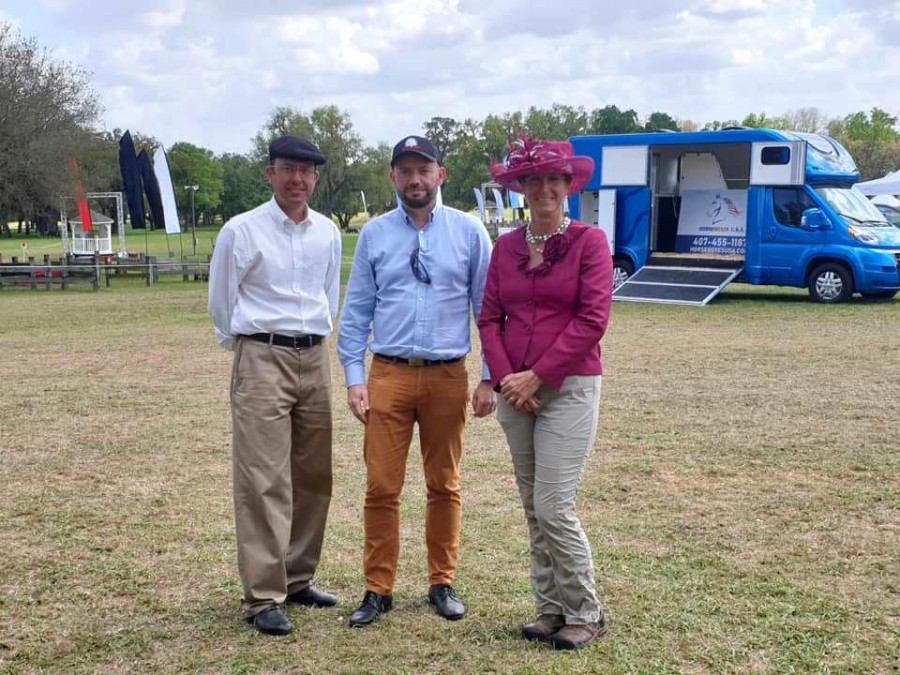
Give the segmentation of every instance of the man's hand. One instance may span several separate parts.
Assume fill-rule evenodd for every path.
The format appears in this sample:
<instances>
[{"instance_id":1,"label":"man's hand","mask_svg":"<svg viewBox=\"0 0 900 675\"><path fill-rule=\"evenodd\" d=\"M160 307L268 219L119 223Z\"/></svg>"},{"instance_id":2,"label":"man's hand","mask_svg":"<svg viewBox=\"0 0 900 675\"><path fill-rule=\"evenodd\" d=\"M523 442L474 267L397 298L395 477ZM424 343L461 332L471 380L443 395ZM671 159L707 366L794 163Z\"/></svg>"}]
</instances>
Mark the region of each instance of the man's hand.
<instances>
[{"instance_id":1,"label":"man's hand","mask_svg":"<svg viewBox=\"0 0 900 675\"><path fill-rule=\"evenodd\" d=\"M508 403L518 411L534 411L540 406L540 401L534 395L543 381L530 369L519 373L515 373L505 376L501 382L501 394Z\"/></svg>"},{"instance_id":2,"label":"man's hand","mask_svg":"<svg viewBox=\"0 0 900 675\"><path fill-rule=\"evenodd\" d=\"M477 386L473 394L472 403L473 410L476 417L484 417L492 413L496 410L497 402L496 395L491 385L491 381L481 381Z\"/></svg>"},{"instance_id":3,"label":"man's hand","mask_svg":"<svg viewBox=\"0 0 900 675\"><path fill-rule=\"evenodd\" d=\"M369 399L366 385L353 385L348 388L347 401L353 415L364 424L368 423Z\"/></svg>"}]
</instances>

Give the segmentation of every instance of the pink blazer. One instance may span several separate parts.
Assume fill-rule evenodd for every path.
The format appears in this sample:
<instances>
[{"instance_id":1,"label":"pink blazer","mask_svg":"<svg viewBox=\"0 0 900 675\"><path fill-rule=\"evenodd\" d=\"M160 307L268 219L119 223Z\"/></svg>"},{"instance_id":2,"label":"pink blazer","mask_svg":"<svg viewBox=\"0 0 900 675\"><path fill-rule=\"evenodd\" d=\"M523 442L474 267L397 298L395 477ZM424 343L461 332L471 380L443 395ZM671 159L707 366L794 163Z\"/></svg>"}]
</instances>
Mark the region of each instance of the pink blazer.
<instances>
[{"instance_id":1,"label":"pink blazer","mask_svg":"<svg viewBox=\"0 0 900 675\"><path fill-rule=\"evenodd\" d=\"M602 375L600 341L607 327L612 301L612 259L608 241L603 230L573 221L562 236L551 239L545 247L544 262L532 269L528 268L530 254L523 227L500 237L492 253L483 303L478 324L483 350L495 389L506 374L531 369L550 387L558 391L568 375Z\"/></svg>"}]
</instances>

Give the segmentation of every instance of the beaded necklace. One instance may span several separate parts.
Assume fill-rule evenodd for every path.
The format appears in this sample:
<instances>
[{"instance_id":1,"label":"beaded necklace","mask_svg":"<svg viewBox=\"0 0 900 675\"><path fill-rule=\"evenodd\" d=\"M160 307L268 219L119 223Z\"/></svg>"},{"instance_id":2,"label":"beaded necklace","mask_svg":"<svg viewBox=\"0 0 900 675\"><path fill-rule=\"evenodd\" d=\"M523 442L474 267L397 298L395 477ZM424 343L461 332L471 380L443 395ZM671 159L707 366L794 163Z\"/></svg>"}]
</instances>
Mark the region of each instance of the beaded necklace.
<instances>
[{"instance_id":1,"label":"beaded necklace","mask_svg":"<svg viewBox=\"0 0 900 675\"><path fill-rule=\"evenodd\" d=\"M554 236L564 233L570 224L571 220L567 215L556 230L547 234L535 234L532 229L532 224L529 222L526 226L525 236L527 243L535 247L538 254L543 254L544 246L547 241Z\"/></svg>"}]
</instances>

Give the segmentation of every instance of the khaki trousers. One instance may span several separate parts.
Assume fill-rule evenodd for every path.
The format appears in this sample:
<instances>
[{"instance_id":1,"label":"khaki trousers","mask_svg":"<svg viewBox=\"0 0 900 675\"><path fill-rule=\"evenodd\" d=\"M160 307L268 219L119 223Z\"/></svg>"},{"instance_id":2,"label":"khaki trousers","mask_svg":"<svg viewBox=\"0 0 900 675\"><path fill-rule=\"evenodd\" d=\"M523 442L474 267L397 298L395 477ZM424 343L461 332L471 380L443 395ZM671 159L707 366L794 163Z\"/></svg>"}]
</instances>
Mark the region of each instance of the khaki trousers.
<instances>
[{"instance_id":1,"label":"khaki trousers","mask_svg":"<svg viewBox=\"0 0 900 675\"><path fill-rule=\"evenodd\" d=\"M239 572L244 592L243 613L248 619L269 606L283 604L286 596L309 585L319 562L332 489L332 451L331 382L328 352L325 344L302 350L265 344L240 337L235 348L231 392L233 431L233 463L234 497Z\"/></svg>"},{"instance_id":2,"label":"khaki trousers","mask_svg":"<svg viewBox=\"0 0 900 675\"><path fill-rule=\"evenodd\" d=\"M536 394L542 405L533 413L516 411L501 398L498 403L498 419L506 434L512 457L517 483L529 530L531 549L531 580L538 614L564 615L567 624L584 624L598 621L602 611L596 592L591 547L575 512L576 500L586 462L593 448L598 423L601 383L601 376L571 376L566 378L559 393L543 385Z\"/></svg>"},{"instance_id":3,"label":"khaki trousers","mask_svg":"<svg viewBox=\"0 0 900 675\"><path fill-rule=\"evenodd\" d=\"M364 453L367 470L367 488L364 511L365 538L364 565L366 589L384 595L391 595L395 581L400 543L399 504L414 425L418 423L427 496L425 529L430 584L453 584L458 561L461 508L459 473L468 394L468 379L464 360L451 364L416 367L382 362L376 357L373 361L367 385L371 405L365 432Z\"/></svg>"}]
</instances>

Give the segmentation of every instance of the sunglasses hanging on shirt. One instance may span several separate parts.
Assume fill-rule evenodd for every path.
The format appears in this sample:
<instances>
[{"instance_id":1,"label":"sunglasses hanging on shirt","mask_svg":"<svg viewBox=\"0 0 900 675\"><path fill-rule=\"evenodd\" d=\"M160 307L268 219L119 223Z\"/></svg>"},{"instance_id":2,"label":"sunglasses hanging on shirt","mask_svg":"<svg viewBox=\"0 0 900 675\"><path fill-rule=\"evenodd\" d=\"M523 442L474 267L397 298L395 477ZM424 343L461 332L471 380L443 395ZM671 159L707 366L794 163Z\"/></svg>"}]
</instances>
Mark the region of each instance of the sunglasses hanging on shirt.
<instances>
[{"instance_id":1,"label":"sunglasses hanging on shirt","mask_svg":"<svg viewBox=\"0 0 900 675\"><path fill-rule=\"evenodd\" d=\"M419 282L430 285L432 280L426 268L420 259L420 250L418 247L410 253L410 265L413 275Z\"/></svg>"}]
</instances>

